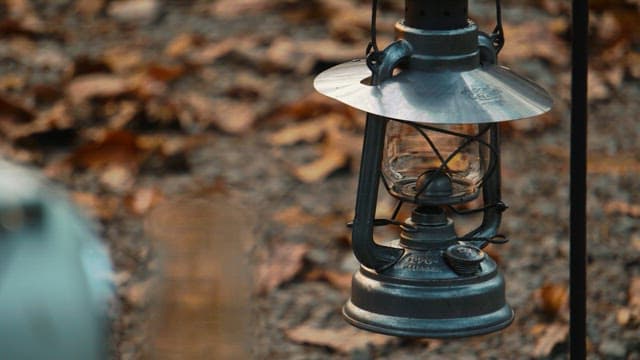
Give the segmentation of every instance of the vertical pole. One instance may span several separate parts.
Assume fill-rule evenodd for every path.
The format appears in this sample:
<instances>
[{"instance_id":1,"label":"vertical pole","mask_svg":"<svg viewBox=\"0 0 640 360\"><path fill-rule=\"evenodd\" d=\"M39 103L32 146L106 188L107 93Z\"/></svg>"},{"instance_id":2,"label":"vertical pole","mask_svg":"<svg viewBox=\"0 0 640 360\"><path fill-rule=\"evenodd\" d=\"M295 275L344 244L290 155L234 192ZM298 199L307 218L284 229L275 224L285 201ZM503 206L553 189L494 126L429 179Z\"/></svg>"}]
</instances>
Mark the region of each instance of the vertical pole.
<instances>
[{"instance_id":1,"label":"vertical pole","mask_svg":"<svg viewBox=\"0 0 640 360\"><path fill-rule=\"evenodd\" d=\"M571 111L570 204L570 359L575 360L586 358L586 258L587 254L586 233L586 186L587 164L587 127L588 111L587 86L588 64L588 17L589 13L588 0L572 0L572 58Z\"/></svg>"}]
</instances>

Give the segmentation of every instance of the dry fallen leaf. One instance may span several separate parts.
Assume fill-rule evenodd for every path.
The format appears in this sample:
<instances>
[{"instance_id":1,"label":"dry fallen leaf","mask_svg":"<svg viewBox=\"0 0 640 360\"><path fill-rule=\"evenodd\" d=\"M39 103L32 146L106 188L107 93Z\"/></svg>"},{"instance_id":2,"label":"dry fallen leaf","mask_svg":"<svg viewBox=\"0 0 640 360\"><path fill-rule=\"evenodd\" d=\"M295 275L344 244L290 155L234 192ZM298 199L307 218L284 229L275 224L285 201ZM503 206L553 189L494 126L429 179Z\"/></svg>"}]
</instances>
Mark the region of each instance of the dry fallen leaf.
<instances>
[{"instance_id":1,"label":"dry fallen leaf","mask_svg":"<svg viewBox=\"0 0 640 360\"><path fill-rule=\"evenodd\" d=\"M132 189L135 183L135 175L130 167L117 164L111 164L102 169L101 170L99 180L100 184L110 191L117 193L125 193Z\"/></svg>"},{"instance_id":2,"label":"dry fallen leaf","mask_svg":"<svg viewBox=\"0 0 640 360\"><path fill-rule=\"evenodd\" d=\"M278 287L282 284L294 278L302 269L304 257L309 249L307 244L282 243L277 245L263 262L257 267L256 278L257 294L265 294Z\"/></svg>"},{"instance_id":3,"label":"dry fallen leaf","mask_svg":"<svg viewBox=\"0 0 640 360\"><path fill-rule=\"evenodd\" d=\"M589 174L621 175L628 174L635 174L640 173L640 161L638 161L635 154L626 154L620 153L614 156L604 156L600 154L589 154L588 171Z\"/></svg>"},{"instance_id":4,"label":"dry fallen leaf","mask_svg":"<svg viewBox=\"0 0 640 360\"><path fill-rule=\"evenodd\" d=\"M627 306L619 310L617 314L617 320L620 325L625 326L630 324L634 325L640 323L640 276L635 276L630 279L628 294L628 302Z\"/></svg>"},{"instance_id":5,"label":"dry fallen leaf","mask_svg":"<svg viewBox=\"0 0 640 360\"><path fill-rule=\"evenodd\" d=\"M285 127L271 134L267 137L267 141L274 146L284 146L293 145L300 142L304 142L311 143L319 141L326 133L328 124L327 122L333 114L317 117L305 122L292 124Z\"/></svg>"},{"instance_id":6,"label":"dry fallen leaf","mask_svg":"<svg viewBox=\"0 0 640 360\"><path fill-rule=\"evenodd\" d=\"M531 355L536 358L546 357L550 355L553 349L556 345L565 341L569 331L569 327L566 323L554 322L544 328L542 335L537 340Z\"/></svg>"},{"instance_id":7,"label":"dry fallen leaf","mask_svg":"<svg viewBox=\"0 0 640 360\"><path fill-rule=\"evenodd\" d=\"M129 83L124 79L118 76L110 74L103 74L97 73L95 74L90 74L77 77L67 86L67 94L72 104L78 104L91 99L96 98L114 97L125 93L131 90Z\"/></svg>"},{"instance_id":8,"label":"dry fallen leaf","mask_svg":"<svg viewBox=\"0 0 640 360\"><path fill-rule=\"evenodd\" d=\"M218 0L211 5L210 10L212 15L227 19L239 16L245 16L249 14L256 14L270 9L277 5L279 1L269 0Z\"/></svg>"},{"instance_id":9,"label":"dry fallen leaf","mask_svg":"<svg viewBox=\"0 0 640 360\"><path fill-rule=\"evenodd\" d=\"M126 22L135 22L148 23L154 20L159 13L160 5L157 0L119 0L110 2L107 8L107 13L118 20Z\"/></svg>"},{"instance_id":10,"label":"dry fallen leaf","mask_svg":"<svg viewBox=\"0 0 640 360\"><path fill-rule=\"evenodd\" d=\"M124 200L126 206L129 211L134 214L139 216L143 215L147 213L157 205L164 200L163 194L159 189L155 188L140 188L135 190L132 194L128 195Z\"/></svg>"},{"instance_id":11,"label":"dry fallen leaf","mask_svg":"<svg viewBox=\"0 0 640 360\"><path fill-rule=\"evenodd\" d=\"M126 166L130 168L136 168L143 156L144 155L137 143L136 136L129 132L121 130L106 132L99 140L84 145L80 147L71 155L69 159L73 165L84 168L102 168L111 165L117 165Z\"/></svg>"},{"instance_id":12,"label":"dry fallen leaf","mask_svg":"<svg viewBox=\"0 0 640 360\"><path fill-rule=\"evenodd\" d=\"M346 166L349 160L348 155L341 149L331 146L324 146L321 157L305 165L295 167L293 170L293 174L301 181L305 183L314 183L322 180L335 171Z\"/></svg>"},{"instance_id":13,"label":"dry fallen leaf","mask_svg":"<svg viewBox=\"0 0 640 360\"><path fill-rule=\"evenodd\" d=\"M99 13L104 7L106 0L82 0L75 3L75 11L85 17L92 17Z\"/></svg>"},{"instance_id":14,"label":"dry fallen leaf","mask_svg":"<svg viewBox=\"0 0 640 360\"><path fill-rule=\"evenodd\" d=\"M194 127L199 128L213 126L221 130L230 134L240 134L249 130L257 118L255 113L251 104L243 101L230 100L226 99L212 99L196 92L190 92L181 96L179 101L182 105L181 110L177 115L183 127L189 129Z\"/></svg>"},{"instance_id":15,"label":"dry fallen leaf","mask_svg":"<svg viewBox=\"0 0 640 360\"><path fill-rule=\"evenodd\" d=\"M353 274L344 272L339 272L331 270L323 269L315 269L307 274L305 278L310 281L325 281L336 288L342 290L347 290L351 288Z\"/></svg>"},{"instance_id":16,"label":"dry fallen leaf","mask_svg":"<svg viewBox=\"0 0 640 360\"><path fill-rule=\"evenodd\" d=\"M61 100L50 108L39 113L33 121L25 123L0 122L0 131L5 134L8 138L14 140L38 133L43 133L50 130L59 130L72 128L74 124L73 118L69 115L67 105Z\"/></svg>"},{"instance_id":17,"label":"dry fallen leaf","mask_svg":"<svg viewBox=\"0 0 640 360\"><path fill-rule=\"evenodd\" d=\"M200 44L204 41L203 37L195 34L189 33L182 33L173 38L164 49L164 54L170 57L175 58L180 57L184 55L189 53L194 47Z\"/></svg>"},{"instance_id":18,"label":"dry fallen leaf","mask_svg":"<svg viewBox=\"0 0 640 360\"><path fill-rule=\"evenodd\" d=\"M333 112L341 114L353 121L359 118L360 113L356 110L316 92L314 92L292 102L278 107L268 116L267 120L273 121L288 120L294 119L297 120L306 120L324 114Z\"/></svg>"},{"instance_id":19,"label":"dry fallen leaf","mask_svg":"<svg viewBox=\"0 0 640 360\"><path fill-rule=\"evenodd\" d=\"M356 350L365 348L368 346L376 346L381 347L392 343L395 339L394 337L367 332L350 326L337 329L333 328L321 329L306 325L302 325L295 328L286 330L286 335L294 342L326 347L338 352L348 354Z\"/></svg>"},{"instance_id":20,"label":"dry fallen leaf","mask_svg":"<svg viewBox=\"0 0 640 360\"><path fill-rule=\"evenodd\" d=\"M538 58L543 59L555 65L564 67L568 64L569 58L568 45L550 30L551 27L557 27L557 24L547 20L545 21L528 21L518 24L504 23L504 31L508 38L508 44L500 54L501 61L511 64L515 64L519 61L531 58Z\"/></svg>"},{"instance_id":21,"label":"dry fallen leaf","mask_svg":"<svg viewBox=\"0 0 640 360\"><path fill-rule=\"evenodd\" d=\"M102 57L103 60L114 73L121 74L126 73L142 65L143 61L143 52L139 49L128 46L115 46L117 47L110 48L105 51Z\"/></svg>"},{"instance_id":22,"label":"dry fallen leaf","mask_svg":"<svg viewBox=\"0 0 640 360\"><path fill-rule=\"evenodd\" d=\"M17 121L22 122L27 122L31 120L35 115L35 110L30 106L24 102L18 99L9 96L4 94L0 94L0 120L1 118L0 125L7 120Z\"/></svg>"},{"instance_id":23,"label":"dry fallen leaf","mask_svg":"<svg viewBox=\"0 0 640 360\"><path fill-rule=\"evenodd\" d=\"M640 218L640 205L635 205L631 204L621 201L612 201L605 204L604 209L605 213L612 215L621 215L628 216L634 218Z\"/></svg>"},{"instance_id":24,"label":"dry fallen leaf","mask_svg":"<svg viewBox=\"0 0 640 360\"><path fill-rule=\"evenodd\" d=\"M567 287L563 284L545 284L539 289L539 293L541 302L540 304L541 310L550 316L557 317L563 309L567 306L568 294Z\"/></svg>"},{"instance_id":25,"label":"dry fallen leaf","mask_svg":"<svg viewBox=\"0 0 640 360\"><path fill-rule=\"evenodd\" d=\"M315 216L311 215L305 211L299 206L295 205L277 212L273 216L273 220L279 222L288 226L302 226L310 224L317 221L319 219Z\"/></svg>"}]
</instances>

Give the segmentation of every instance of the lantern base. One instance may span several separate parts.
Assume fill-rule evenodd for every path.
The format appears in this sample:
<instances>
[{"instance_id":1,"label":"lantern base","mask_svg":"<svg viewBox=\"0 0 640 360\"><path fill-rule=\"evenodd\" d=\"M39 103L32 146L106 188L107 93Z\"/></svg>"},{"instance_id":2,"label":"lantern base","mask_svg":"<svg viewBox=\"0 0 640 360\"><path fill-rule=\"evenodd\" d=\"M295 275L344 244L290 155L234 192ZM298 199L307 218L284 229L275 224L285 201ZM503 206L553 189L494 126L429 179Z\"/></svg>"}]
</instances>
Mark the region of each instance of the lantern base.
<instances>
[{"instance_id":1,"label":"lantern base","mask_svg":"<svg viewBox=\"0 0 640 360\"><path fill-rule=\"evenodd\" d=\"M350 324L362 329L378 333L400 337L446 339L467 337L488 334L508 327L514 319L514 313L510 306L506 305L491 314L465 318L445 319L427 319L398 317L373 313L359 308L349 301L343 308L343 316Z\"/></svg>"},{"instance_id":2,"label":"lantern base","mask_svg":"<svg viewBox=\"0 0 640 360\"><path fill-rule=\"evenodd\" d=\"M480 265L480 269L475 275L465 276L457 274L445 264L440 251L436 250L420 251L407 249L402 258L390 268L380 273L362 266L353 278L351 298L343 309L343 314L347 321L358 328L385 334L406 337L443 338L458 338L486 334L500 330L511 324L514 318L514 312L506 302L504 277L498 272L495 262L487 256Z\"/></svg>"}]
</instances>

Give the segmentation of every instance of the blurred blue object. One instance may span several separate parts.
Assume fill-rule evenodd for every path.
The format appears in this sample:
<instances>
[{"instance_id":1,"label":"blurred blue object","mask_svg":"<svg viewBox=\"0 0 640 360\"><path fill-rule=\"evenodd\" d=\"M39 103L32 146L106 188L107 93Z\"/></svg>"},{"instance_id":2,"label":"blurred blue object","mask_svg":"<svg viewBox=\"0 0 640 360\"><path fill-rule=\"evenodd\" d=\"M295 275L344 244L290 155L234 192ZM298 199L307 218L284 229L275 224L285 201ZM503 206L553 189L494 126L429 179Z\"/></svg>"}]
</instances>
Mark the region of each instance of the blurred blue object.
<instances>
[{"instance_id":1,"label":"blurred blue object","mask_svg":"<svg viewBox=\"0 0 640 360\"><path fill-rule=\"evenodd\" d=\"M112 271L108 254L90 227L90 223L73 208L62 193L36 173L0 160L0 358L14 360L27 359L31 360L44 359L85 360L106 358L108 300L112 296L113 286L110 279Z\"/></svg>"}]
</instances>

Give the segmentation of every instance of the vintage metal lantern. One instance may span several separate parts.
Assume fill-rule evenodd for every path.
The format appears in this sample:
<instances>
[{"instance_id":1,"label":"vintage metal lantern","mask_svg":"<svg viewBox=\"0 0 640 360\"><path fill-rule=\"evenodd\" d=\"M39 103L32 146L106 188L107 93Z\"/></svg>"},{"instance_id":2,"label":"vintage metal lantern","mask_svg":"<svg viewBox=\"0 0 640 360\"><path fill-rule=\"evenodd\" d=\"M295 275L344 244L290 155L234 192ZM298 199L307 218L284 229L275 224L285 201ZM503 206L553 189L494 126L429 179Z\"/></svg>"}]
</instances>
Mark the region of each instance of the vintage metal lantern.
<instances>
[{"instance_id":1,"label":"vintage metal lantern","mask_svg":"<svg viewBox=\"0 0 640 360\"><path fill-rule=\"evenodd\" d=\"M362 267L353 277L351 297L342 312L351 324L367 330L399 336L441 338L473 336L500 330L512 322L514 314L505 297L505 282L494 261L481 249L490 243L501 243L507 240L498 234L502 213L506 208L500 197L499 122L533 117L547 112L552 106L552 99L541 87L497 64L497 55L503 44L500 3L496 3L498 23L492 34L482 33L468 17L468 0L405 0L405 18L396 24L396 41L380 52L375 42L376 0L373 1L372 38L366 59L356 60L336 66L320 74L314 81L319 92L367 113L363 151L358 185L355 216L352 226L353 250ZM375 218L379 180L399 202L392 219ZM463 215L482 212L482 221L474 231L458 235L449 214ZM382 244L373 241L374 227L390 224L400 225L400 238ZM399 222L395 218L402 203L414 205L410 218ZM470 204L483 204L469 209Z\"/></svg>"}]
</instances>

